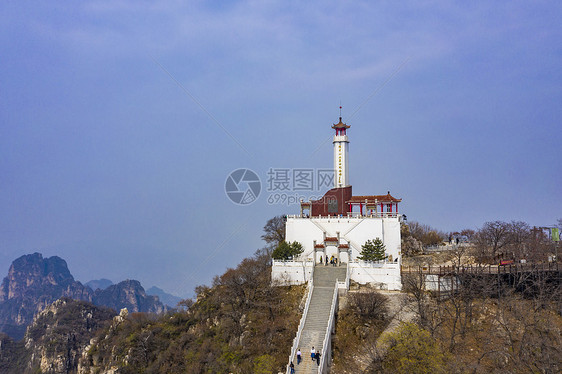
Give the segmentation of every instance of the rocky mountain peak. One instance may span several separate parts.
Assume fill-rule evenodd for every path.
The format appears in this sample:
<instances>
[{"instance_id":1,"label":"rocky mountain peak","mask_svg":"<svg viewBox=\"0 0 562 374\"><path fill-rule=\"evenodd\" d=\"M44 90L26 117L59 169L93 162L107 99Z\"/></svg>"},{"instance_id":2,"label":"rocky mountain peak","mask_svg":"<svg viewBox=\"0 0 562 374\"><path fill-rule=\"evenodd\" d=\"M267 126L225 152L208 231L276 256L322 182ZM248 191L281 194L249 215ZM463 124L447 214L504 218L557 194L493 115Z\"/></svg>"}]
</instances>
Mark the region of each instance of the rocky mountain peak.
<instances>
[{"instance_id":1,"label":"rocky mountain peak","mask_svg":"<svg viewBox=\"0 0 562 374\"><path fill-rule=\"evenodd\" d=\"M34 253L20 257L13 262L9 269L8 275L3 281L0 291L0 301L4 301L10 299L20 297L30 290L53 286L60 286L64 287L75 282L73 277L68 269L66 261L59 257L55 256L48 258L43 258L42 254L38 253Z\"/></svg>"}]
</instances>

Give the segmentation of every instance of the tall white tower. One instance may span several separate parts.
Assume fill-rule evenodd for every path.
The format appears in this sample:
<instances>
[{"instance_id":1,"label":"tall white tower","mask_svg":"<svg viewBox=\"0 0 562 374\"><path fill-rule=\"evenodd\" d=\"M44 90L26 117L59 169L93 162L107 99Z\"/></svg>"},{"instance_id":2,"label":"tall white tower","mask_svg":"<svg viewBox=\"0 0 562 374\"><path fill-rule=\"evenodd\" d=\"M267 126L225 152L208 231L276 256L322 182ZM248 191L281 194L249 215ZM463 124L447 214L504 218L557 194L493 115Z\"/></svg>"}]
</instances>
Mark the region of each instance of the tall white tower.
<instances>
[{"instance_id":1,"label":"tall white tower","mask_svg":"<svg viewBox=\"0 0 562 374\"><path fill-rule=\"evenodd\" d=\"M336 131L333 141L334 147L334 168L335 172L334 185L335 188L345 187L349 186L349 174L348 176L349 164L348 152L349 150L349 141L345 131L351 127L342 122L342 117L339 117L339 124L333 124L332 128Z\"/></svg>"}]
</instances>

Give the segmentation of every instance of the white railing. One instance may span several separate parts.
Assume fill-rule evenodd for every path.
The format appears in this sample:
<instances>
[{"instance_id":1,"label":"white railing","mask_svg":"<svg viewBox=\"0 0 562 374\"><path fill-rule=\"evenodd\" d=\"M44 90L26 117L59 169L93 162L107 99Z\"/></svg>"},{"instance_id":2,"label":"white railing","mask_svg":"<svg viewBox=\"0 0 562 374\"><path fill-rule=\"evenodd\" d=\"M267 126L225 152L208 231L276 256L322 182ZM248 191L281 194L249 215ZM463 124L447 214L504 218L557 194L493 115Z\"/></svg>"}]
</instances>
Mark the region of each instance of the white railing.
<instances>
[{"instance_id":1,"label":"white railing","mask_svg":"<svg viewBox=\"0 0 562 374\"><path fill-rule=\"evenodd\" d=\"M366 261L355 259L349 262L352 262L350 263L359 264L361 268L362 267L379 267L392 268L396 268L400 267L401 263L394 261L388 261L384 260L378 261Z\"/></svg>"},{"instance_id":2,"label":"white railing","mask_svg":"<svg viewBox=\"0 0 562 374\"><path fill-rule=\"evenodd\" d=\"M338 279L336 287L339 289L344 289L347 291L349 288L350 277L349 270L349 263L350 262L346 263L346 277L344 281L339 281Z\"/></svg>"},{"instance_id":3,"label":"white railing","mask_svg":"<svg viewBox=\"0 0 562 374\"><path fill-rule=\"evenodd\" d=\"M349 262L349 260L346 265L346 280L345 289L346 291L349 290L350 279Z\"/></svg>"},{"instance_id":4,"label":"white railing","mask_svg":"<svg viewBox=\"0 0 562 374\"><path fill-rule=\"evenodd\" d=\"M297 332L296 336L294 339L289 358L289 362L287 368L287 374L290 374L290 363L292 362L299 344L302 331L304 327L305 322L309 308L314 286L313 285L313 276L314 268L313 266L311 277L309 283L309 287L308 294L303 311Z\"/></svg>"},{"instance_id":5,"label":"white railing","mask_svg":"<svg viewBox=\"0 0 562 374\"><path fill-rule=\"evenodd\" d=\"M318 374L322 374L326 371L331 354L331 333L333 329L335 320L335 310L338 298L338 280L336 280L332 302L329 315L328 324L322 346L322 352L318 369Z\"/></svg>"},{"instance_id":6,"label":"white railing","mask_svg":"<svg viewBox=\"0 0 562 374\"><path fill-rule=\"evenodd\" d=\"M358 212L347 212L346 214L336 215L327 215L323 216L321 215L317 216L303 215L288 215L287 218L296 219L308 219L312 218L317 219L333 219L344 218L349 219L353 218L353 219L376 218L394 218L398 217L402 214L398 212L378 212L371 214L364 214L362 215Z\"/></svg>"},{"instance_id":7,"label":"white railing","mask_svg":"<svg viewBox=\"0 0 562 374\"><path fill-rule=\"evenodd\" d=\"M301 263L305 265L303 266L313 266L314 264L313 259L309 258L308 258L304 260L296 259L284 260L274 259L272 260L272 264L277 265L281 265L287 263Z\"/></svg>"}]
</instances>

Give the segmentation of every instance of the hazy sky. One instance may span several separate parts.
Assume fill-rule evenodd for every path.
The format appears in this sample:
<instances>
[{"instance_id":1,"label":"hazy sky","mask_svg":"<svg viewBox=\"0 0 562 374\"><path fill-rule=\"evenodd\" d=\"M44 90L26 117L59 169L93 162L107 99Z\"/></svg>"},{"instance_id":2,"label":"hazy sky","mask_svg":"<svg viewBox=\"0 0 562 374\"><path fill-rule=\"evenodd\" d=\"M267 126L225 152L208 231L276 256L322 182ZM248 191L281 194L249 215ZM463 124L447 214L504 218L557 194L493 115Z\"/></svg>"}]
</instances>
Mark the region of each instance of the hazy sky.
<instances>
[{"instance_id":1,"label":"hazy sky","mask_svg":"<svg viewBox=\"0 0 562 374\"><path fill-rule=\"evenodd\" d=\"M446 231L479 227L488 220L523 220L532 225L553 225L562 215L561 125L562 111L562 3L558 1L463 2L437 1L330 2L272 1L241 2L123 1L54 2L1 1L0 14L0 278L15 258L36 251L65 258L74 277L83 282L104 277L116 282L131 277L184 297L264 245L260 238L265 221L274 215L298 213L298 204L268 204L268 170L332 168L331 124L338 121L340 101L350 140L350 179L355 195L391 193L403 200L399 210L412 219ZM252 205L234 205L225 194L225 180L237 168L252 168L263 182L260 196ZM316 195L326 191L295 191L291 186L289 196Z\"/></svg>"}]
</instances>

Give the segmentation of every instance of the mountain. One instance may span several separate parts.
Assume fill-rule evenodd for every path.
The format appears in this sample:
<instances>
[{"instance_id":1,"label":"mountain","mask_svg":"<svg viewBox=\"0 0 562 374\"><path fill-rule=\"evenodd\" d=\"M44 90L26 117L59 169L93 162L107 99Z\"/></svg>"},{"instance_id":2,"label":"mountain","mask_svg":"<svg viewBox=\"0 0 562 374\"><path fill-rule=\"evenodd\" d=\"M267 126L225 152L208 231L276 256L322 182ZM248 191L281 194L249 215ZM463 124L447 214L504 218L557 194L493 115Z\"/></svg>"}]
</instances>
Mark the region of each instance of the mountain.
<instances>
[{"instance_id":1,"label":"mountain","mask_svg":"<svg viewBox=\"0 0 562 374\"><path fill-rule=\"evenodd\" d=\"M10 267L8 274L4 279L0 287L0 331L18 340L23 337L26 327L32 322L34 315L62 297L91 302L96 305L101 305L113 308L118 311L123 308L127 308L129 312L146 312L159 313L165 311L166 307L154 296L147 295L138 281L128 280L102 290L98 288L94 291L74 279L67 266L66 261L56 256L45 258L39 253L22 256L14 261Z\"/></svg>"},{"instance_id":2,"label":"mountain","mask_svg":"<svg viewBox=\"0 0 562 374\"><path fill-rule=\"evenodd\" d=\"M68 269L66 262L62 258L55 256L46 259L39 253L22 256L14 261L10 267L8 274L4 279L0 287L0 330L17 339L22 338L26 328L32 321L34 315L59 298L66 297L79 300L92 301L93 292L79 282L75 281Z\"/></svg>"},{"instance_id":3,"label":"mountain","mask_svg":"<svg viewBox=\"0 0 562 374\"><path fill-rule=\"evenodd\" d=\"M144 289L141 285L139 281L133 280L126 280L114 285L110 286L104 290L96 290L93 302L97 305L103 305L119 310L123 308L127 308L129 312L137 312L160 313L164 312L167 308L160 302L157 296L147 295Z\"/></svg>"},{"instance_id":4,"label":"mountain","mask_svg":"<svg viewBox=\"0 0 562 374\"><path fill-rule=\"evenodd\" d=\"M175 308L180 301L182 300L181 298L171 294L167 293L163 290L157 287L154 286L146 290L146 292L149 295L157 296L162 303L167 306L171 308Z\"/></svg>"},{"instance_id":5,"label":"mountain","mask_svg":"<svg viewBox=\"0 0 562 374\"><path fill-rule=\"evenodd\" d=\"M103 290L112 285L114 285L112 281L108 279L102 278L103 279L87 281L89 282L85 283L85 285L89 287L93 290L95 291L95 290L99 289Z\"/></svg>"}]
</instances>

